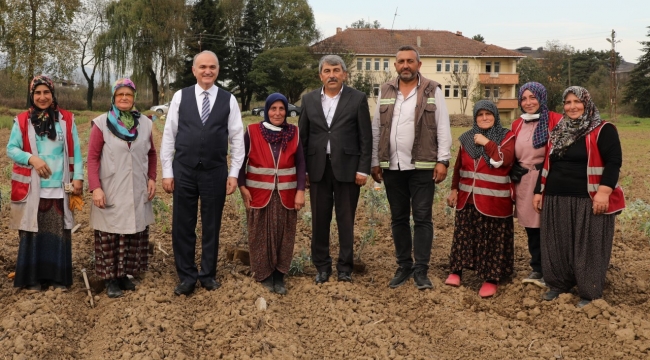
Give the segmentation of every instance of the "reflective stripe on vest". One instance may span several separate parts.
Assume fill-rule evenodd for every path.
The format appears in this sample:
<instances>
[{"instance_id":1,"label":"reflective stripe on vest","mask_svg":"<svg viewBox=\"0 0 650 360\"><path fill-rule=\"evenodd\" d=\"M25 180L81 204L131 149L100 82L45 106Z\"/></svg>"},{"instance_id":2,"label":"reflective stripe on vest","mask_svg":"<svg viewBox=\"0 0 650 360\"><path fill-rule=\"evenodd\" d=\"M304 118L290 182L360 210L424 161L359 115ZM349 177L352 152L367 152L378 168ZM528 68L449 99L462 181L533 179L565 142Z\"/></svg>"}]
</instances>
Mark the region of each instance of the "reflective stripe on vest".
<instances>
[{"instance_id":1,"label":"reflective stripe on vest","mask_svg":"<svg viewBox=\"0 0 650 360\"><path fill-rule=\"evenodd\" d=\"M274 190L276 184L272 183L264 182L246 179L246 186L249 187L261 189L270 190Z\"/></svg>"},{"instance_id":2,"label":"reflective stripe on vest","mask_svg":"<svg viewBox=\"0 0 650 360\"><path fill-rule=\"evenodd\" d=\"M380 167L384 169L388 169L390 164L388 161L383 161L381 162L380 163Z\"/></svg>"},{"instance_id":3,"label":"reflective stripe on vest","mask_svg":"<svg viewBox=\"0 0 650 360\"><path fill-rule=\"evenodd\" d=\"M475 186L473 187L465 184L459 183L459 189L466 192L481 195L485 195L489 196L496 197L510 198L511 194L509 190L496 190L485 188Z\"/></svg>"},{"instance_id":4,"label":"reflective stripe on vest","mask_svg":"<svg viewBox=\"0 0 650 360\"><path fill-rule=\"evenodd\" d=\"M604 167L587 167L587 174L590 175L602 175L604 170Z\"/></svg>"},{"instance_id":5,"label":"reflective stripe on vest","mask_svg":"<svg viewBox=\"0 0 650 360\"><path fill-rule=\"evenodd\" d=\"M434 169L436 164L436 162L426 162L416 161L415 164L415 168L418 169Z\"/></svg>"},{"instance_id":6,"label":"reflective stripe on vest","mask_svg":"<svg viewBox=\"0 0 650 360\"><path fill-rule=\"evenodd\" d=\"M252 174L267 175L272 175L285 176L292 175L296 174L296 168L294 167L284 169L266 168L255 167L248 164L247 168L247 172Z\"/></svg>"},{"instance_id":7,"label":"reflective stripe on vest","mask_svg":"<svg viewBox=\"0 0 650 360\"><path fill-rule=\"evenodd\" d=\"M13 172L11 176L11 180L13 181L17 181L23 183L30 183L31 177L32 176L27 175L23 175Z\"/></svg>"},{"instance_id":8,"label":"reflective stripe on vest","mask_svg":"<svg viewBox=\"0 0 650 360\"><path fill-rule=\"evenodd\" d=\"M295 181L291 181L293 182L287 182L279 183L277 184L278 190L284 190L293 189L297 188L297 182Z\"/></svg>"},{"instance_id":9,"label":"reflective stripe on vest","mask_svg":"<svg viewBox=\"0 0 650 360\"><path fill-rule=\"evenodd\" d=\"M489 181L489 182L505 184L510 183L511 181L509 176L504 176L492 175L481 173L477 173L466 171L460 170L460 176L466 178L472 178L478 180Z\"/></svg>"}]
</instances>

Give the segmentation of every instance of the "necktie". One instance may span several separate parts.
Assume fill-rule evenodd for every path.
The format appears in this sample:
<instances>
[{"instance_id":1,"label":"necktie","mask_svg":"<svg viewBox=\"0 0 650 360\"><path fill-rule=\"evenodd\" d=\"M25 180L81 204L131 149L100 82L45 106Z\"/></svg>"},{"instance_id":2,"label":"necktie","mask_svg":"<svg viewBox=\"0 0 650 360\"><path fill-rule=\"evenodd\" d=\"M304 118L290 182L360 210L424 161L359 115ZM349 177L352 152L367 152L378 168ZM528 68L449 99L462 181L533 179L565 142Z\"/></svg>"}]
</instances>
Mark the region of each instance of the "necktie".
<instances>
[{"instance_id":1,"label":"necktie","mask_svg":"<svg viewBox=\"0 0 650 360\"><path fill-rule=\"evenodd\" d=\"M209 93L206 91L203 92L204 97L202 105L201 120L204 125L210 114L210 108Z\"/></svg>"}]
</instances>

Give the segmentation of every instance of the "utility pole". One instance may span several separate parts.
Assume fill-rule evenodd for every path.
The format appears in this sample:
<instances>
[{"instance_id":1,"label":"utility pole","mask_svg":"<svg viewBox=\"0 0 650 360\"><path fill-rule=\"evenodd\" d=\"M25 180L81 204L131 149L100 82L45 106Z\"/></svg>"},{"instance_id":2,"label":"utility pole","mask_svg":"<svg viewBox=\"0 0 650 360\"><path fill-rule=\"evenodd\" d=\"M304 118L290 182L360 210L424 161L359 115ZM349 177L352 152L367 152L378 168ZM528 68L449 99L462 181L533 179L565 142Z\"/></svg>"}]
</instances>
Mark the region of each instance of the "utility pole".
<instances>
[{"instance_id":1,"label":"utility pole","mask_svg":"<svg viewBox=\"0 0 650 360\"><path fill-rule=\"evenodd\" d=\"M615 120L616 116L617 96L617 87L616 80L617 82L616 69L616 57L615 44L621 41L615 39L616 34L614 29L612 29L611 38L605 38L611 45L611 54L610 59L611 63L610 68L610 120Z\"/></svg>"}]
</instances>

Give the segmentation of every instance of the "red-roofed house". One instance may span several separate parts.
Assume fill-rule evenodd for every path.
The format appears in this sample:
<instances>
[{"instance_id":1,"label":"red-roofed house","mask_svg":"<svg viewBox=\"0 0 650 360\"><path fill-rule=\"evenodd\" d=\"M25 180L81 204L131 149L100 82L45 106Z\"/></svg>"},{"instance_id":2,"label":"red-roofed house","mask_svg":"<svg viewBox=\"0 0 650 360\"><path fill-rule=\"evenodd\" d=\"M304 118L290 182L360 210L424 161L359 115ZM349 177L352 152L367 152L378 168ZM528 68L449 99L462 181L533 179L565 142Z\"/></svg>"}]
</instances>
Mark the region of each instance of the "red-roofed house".
<instances>
[{"instance_id":1,"label":"red-roofed house","mask_svg":"<svg viewBox=\"0 0 650 360\"><path fill-rule=\"evenodd\" d=\"M513 119L517 108L517 101L515 87L519 80L516 67L518 60L525 57L523 54L494 45L484 43L462 36L462 33L436 30L406 30L338 28L336 34L313 45L312 50L317 54L337 54L354 53L354 61L348 70L350 77L361 72L371 76L375 90L371 97L376 98L380 84L396 76L394 68L395 54L400 46L411 45L418 49L422 63L421 74L440 83L445 95L450 114L461 114L461 99L470 99L465 114L471 114L473 104L472 99L489 98L496 102L502 119ZM461 80L453 80L454 71L460 75ZM370 101L372 109L377 101Z\"/></svg>"}]
</instances>

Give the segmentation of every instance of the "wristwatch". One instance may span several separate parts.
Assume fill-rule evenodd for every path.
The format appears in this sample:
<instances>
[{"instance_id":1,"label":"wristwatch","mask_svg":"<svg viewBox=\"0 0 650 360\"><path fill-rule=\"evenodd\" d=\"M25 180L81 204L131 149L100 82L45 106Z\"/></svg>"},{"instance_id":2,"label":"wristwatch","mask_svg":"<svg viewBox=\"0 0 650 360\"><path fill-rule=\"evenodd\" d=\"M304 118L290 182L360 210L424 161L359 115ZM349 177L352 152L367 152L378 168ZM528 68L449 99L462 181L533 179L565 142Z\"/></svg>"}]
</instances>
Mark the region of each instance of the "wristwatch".
<instances>
[{"instance_id":1,"label":"wristwatch","mask_svg":"<svg viewBox=\"0 0 650 360\"><path fill-rule=\"evenodd\" d=\"M448 168L449 166L449 161L447 160L440 160L438 161L437 162L437 163L442 164L446 167Z\"/></svg>"}]
</instances>

